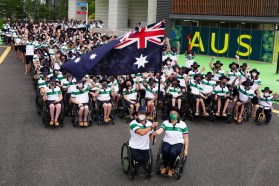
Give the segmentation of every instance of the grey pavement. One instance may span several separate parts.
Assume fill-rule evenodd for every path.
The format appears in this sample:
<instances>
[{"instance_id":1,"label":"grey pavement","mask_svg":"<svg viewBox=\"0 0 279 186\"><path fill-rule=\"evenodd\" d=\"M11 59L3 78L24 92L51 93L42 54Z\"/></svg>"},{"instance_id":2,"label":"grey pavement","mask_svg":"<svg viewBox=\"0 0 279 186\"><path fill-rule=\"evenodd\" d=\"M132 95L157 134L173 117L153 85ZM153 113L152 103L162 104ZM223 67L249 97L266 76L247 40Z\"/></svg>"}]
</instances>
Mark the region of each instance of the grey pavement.
<instances>
[{"instance_id":1,"label":"grey pavement","mask_svg":"<svg viewBox=\"0 0 279 186\"><path fill-rule=\"evenodd\" d=\"M121 167L120 153L122 144L129 139L129 126L117 118L116 125L103 125L99 126L95 124L91 127L85 129L72 127L69 118L66 118L64 127L55 129L44 128L40 117L35 111L35 95L29 75L24 75L24 64L13 58L12 50L0 67L0 185L68 185L92 185L96 186L111 185L204 185L248 185L252 186L279 185L279 116L274 114L272 122L269 126L264 125L258 126L252 121L244 125L226 124L220 120L213 123L199 119L192 122L187 122L189 129L190 148L185 170L180 180L176 180L159 176L154 173L152 180L144 180L142 175L132 181L128 180ZM152 147L154 160L155 159L162 136L159 136L156 144ZM0 55L4 49L0 47Z\"/></svg>"}]
</instances>

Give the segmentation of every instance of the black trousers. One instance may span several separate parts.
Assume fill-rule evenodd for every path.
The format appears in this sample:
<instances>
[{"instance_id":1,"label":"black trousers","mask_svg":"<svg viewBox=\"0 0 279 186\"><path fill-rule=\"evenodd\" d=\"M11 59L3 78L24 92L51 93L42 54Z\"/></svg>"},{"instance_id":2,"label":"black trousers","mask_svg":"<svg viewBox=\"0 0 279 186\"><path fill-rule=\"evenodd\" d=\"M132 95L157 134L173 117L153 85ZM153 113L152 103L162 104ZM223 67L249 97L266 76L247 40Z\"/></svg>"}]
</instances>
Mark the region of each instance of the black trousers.
<instances>
[{"instance_id":1,"label":"black trousers","mask_svg":"<svg viewBox=\"0 0 279 186\"><path fill-rule=\"evenodd\" d=\"M271 109L265 109L264 112L266 119L266 123L269 123L271 121L272 115ZM259 107L256 113L256 118L258 119L260 113L262 112L263 108Z\"/></svg>"},{"instance_id":2,"label":"black trousers","mask_svg":"<svg viewBox=\"0 0 279 186\"><path fill-rule=\"evenodd\" d=\"M171 169L172 169L174 168L174 164L177 157L181 152L183 147L183 144L181 143L176 144L172 145L168 144L170 143L164 142L163 141L162 147L162 151L164 162L164 167L170 166L168 167Z\"/></svg>"}]
</instances>

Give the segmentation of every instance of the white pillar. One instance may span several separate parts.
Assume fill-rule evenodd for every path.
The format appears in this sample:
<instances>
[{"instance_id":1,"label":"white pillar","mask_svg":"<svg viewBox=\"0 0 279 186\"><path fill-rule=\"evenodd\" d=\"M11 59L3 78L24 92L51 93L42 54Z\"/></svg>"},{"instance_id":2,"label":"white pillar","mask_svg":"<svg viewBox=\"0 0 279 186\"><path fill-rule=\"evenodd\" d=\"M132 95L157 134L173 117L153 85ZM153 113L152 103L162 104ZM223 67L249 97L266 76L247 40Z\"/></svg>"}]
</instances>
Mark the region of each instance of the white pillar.
<instances>
[{"instance_id":1,"label":"white pillar","mask_svg":"<svg viewBox=\"0 0 279 186\"><path fill-rule=\"evenodd\" d=\"M108 27L108 14L109 0L96 0L95 3L95 19L98 20L102 20L104 24L104 27Z\"/></svg>"},{"instance_id":2,"label":"white pillar","mask_svg":"<svg viewBox=\"0 0 279 186\"><path fill-rule=\"evenodd\" d=\"M156 22L157 10L157 0L148 0L148 11L147 24L151 24Z\"/></svg>"},{"instance_id":3,"label":"white pillar","mask_svg":"<svg viewBox=\"0 0 279 186\"><path fill-rule=\"evenodd\" d=\"M128 0L109 0L108 17L108 27L111 29L127 28L128 22Z\"/></svg>"}]
</instances>

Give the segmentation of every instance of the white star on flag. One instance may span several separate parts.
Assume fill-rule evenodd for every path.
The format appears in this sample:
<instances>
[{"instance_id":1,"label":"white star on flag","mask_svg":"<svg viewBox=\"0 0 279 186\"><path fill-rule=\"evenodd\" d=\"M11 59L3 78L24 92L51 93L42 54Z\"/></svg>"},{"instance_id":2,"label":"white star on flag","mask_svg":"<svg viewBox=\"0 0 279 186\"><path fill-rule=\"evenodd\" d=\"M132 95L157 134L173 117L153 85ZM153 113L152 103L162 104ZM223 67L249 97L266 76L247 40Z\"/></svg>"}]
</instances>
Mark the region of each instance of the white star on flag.
<instances>
[{"instance_id":1,"label":"white star on flag","mask_svg":"<svg viewBox=\"0 0 279 186\"><path fill-rule=\"evenodd\" d=\"M136 60L137 60L134 64L138 65L138 68L142 67L145 68L145 64L149 62L146 60L147 56L144 57L141 53L141 55L138 59L136 56Z\"/></svg>"},{"instance_id":2,"label":"white star on flag","mask_svg":"<svg viewBox=\"0 0 279 186\"><path fill-rule=\"evenodd\" d=\"M94 60L95 59L97 55L96 54L92 54L92 56L91 54L89 59Z\"/></svg>"},{"instance_id":3,"label":"white star on flag","mask_svg":"<svg viewBox=\"0 0 279 186\"><path fill-rule=\"evenodd\" d=\"M80 57L74 60L75 64L76 63L80 62L81 58L80 60Z\"/></svg>"}]
</instances>

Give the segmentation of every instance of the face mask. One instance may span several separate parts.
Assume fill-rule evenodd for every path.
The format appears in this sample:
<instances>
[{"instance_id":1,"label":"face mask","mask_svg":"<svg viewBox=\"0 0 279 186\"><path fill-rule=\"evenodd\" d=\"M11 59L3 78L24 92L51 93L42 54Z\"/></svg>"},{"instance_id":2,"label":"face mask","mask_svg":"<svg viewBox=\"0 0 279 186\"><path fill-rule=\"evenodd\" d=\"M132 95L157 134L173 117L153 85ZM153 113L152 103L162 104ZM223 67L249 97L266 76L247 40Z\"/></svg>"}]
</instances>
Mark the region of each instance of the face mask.
<instances>
[{"instance_id":1,"label":"face mask","mask_svg":"<svg viewBox=\"0 0 279 186\"><path fill-rule=\"evenodd\" d=\"M177 118L177 115L172 113L171 115L170 113L170 119L173 120L177 120L178 116Z\"/></svg>"},{"instance_id":2,"label":"face mask","mask_svg":"<svg viewBox=\"0 0 279 186\"><path fill-rule=\"evenodd\" d=\"M232 67L232 70L236 70L236 67Z\"/></svg>"},{"instance_id":3,"label":"face mask","mask_svg":"<svg viewBox=\"0 0 279 186\"><path fill-rule=\"evenodd\" d=\"M173 83L173 87L174 85L176 88L177 84L178 83Z\"/></svg>"},{"instance_id":4,"label":"face mask","mask_svg":"<svg viewBox=\"0 0 279 186\"><path fill-rule=\"evenodd\" d=\"M199 68L197 67L193 67L194 70L195 68L195 70Z\"/></svg>"},{"instance_id":5,"label":"face mask","mask_svg":"<svg viewBox=\"0 0 279 186\"><path fill-rule=\"evenodd\" d=\"M269 96L269 93L264 93L264 96L267 97Z\"/></svg>"},{"instance_id":6,"label":"face mask","mask_svg":"<svg viewBox=\"0 0 279 186\"><path fill-rule=\"evenodd\" d=\"M127 84L127 87L131 87L131 84Z\"/></svg>"},{"instance_id":7,"label":"face mask","mask_svg":"<svg viewBox=\"0 0 279 186\"><path fill-rule=\"evenodd\" d=\"M61 59L61 62L64 63L65 61L65 59Z\"/></svg>"},{"instance_id":8,"label":"face mask","mask_svg":"<svg viewBox=\"0 0 279 186\"><path fill-rule=\"evenodd\" d=\"M222 84L221 82L222 86L226 86L226 82L222 82Z\"/></svg>"},{"instance_id":9,"label":"face mask","mask_svg":"<svg viewBox=\"0 0 279 186\"><path fill-rule=\"evenodd\" d=\"M83 84L82 83L78 83L77 86L78 88L82 88Z\"/></svg>"},{"instance_id":10,"label":"face mask","mask_svg":"<svg viewBox=\"0 0 279 186\"><path fill-rule=\"evenodd\" d=\"M258 73L253 72L252 75L253 76L255 77L257 74Z\"/></svg>"},{"instance_id":11,"label":"face mask","mask_svg":"<svg viewBox=\"0 0 279 186\"><path fill-rule=\"evenodd\" d=\"M107 84L102 84L102 85L105 89L107 86Z\"/></svg>"},{"instance_id":12,"label":"face mask","mask_svg":"<svg viewBox=\"0 0 279 186\"><path fill-rule=\"evenodd\" d=\"M49 83L53 86L55 86L56 83L54 82Z\"/></svg>"},{"instance_id":13,"label":"face mask","mask_svg":"<svg viewBox=\"0 0 279 186\"><path fill-rule=\"evenodd\" d=\"M214 67L217 69L218 69L222 68L219 66Z\"/></svg>"},{"instance_id":14,"label":"face mask","mask_svg":"<svg viewBox=\"0 0 279 186\"><path fill-rule=\"evenodd\" d=\"M142 121L146 119L146 115L138 115L138 119Z\"/></svg>"}]
</instances>

